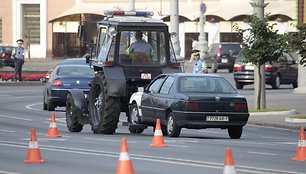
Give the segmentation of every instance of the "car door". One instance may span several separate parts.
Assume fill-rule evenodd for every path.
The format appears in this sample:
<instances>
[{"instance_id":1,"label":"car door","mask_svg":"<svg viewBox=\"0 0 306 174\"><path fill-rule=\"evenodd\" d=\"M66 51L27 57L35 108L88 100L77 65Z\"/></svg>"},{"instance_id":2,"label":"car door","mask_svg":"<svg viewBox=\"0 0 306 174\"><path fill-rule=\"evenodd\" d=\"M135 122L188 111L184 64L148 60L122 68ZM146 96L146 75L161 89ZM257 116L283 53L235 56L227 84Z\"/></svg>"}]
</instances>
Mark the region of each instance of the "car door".
<instances>
[{"instance_id":1,"label":"car door","mask_svg":"<svg viewBox=\"0 0 306 174\"><path fill-rule=\"evenodd\" d=\"M154 96L159 93L160 88L166 77L165 75L160 75L162 76L158 76L153 82L152 81L149 85L144 92L144 93L141 100L141 104L140 108L142 109L142 114L143 116L146 120L155 121L154 111L154 107L153 100Z\"/></svg>"},{"instance_id":2,"label":"car door","mask_svg":"<svg viewBox=\"0 0 306 174\"><path fill-rule=\"evenodd\" d=\"M153 101L155 117L156 119L159 118L163 121L167 120L166 119L166 109L168 108L172 101L172 96L171 94L172 88L174 81L174 77L169 75L162 85L158 93L153 97Z\"/></svg>"}]
</instances>

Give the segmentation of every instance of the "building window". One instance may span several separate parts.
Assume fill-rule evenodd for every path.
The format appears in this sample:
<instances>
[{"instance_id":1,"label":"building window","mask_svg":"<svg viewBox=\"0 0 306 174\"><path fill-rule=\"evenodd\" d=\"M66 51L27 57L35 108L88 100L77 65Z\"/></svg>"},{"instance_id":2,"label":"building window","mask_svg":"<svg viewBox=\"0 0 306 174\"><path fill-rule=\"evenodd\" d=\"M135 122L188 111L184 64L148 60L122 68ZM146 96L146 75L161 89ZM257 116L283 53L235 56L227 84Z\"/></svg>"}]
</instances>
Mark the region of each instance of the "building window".
<instances>
[{"instance_id":1,"label":"building window","mask_svg":"<svg viewBox=\"0 0 306 174\"><path fill-rule=\"evenodd\" d=\"M23 4L22 6L23 14L22 18L23 24L23 30L22 28L24 38L27 38L31 44L40 44L40 5L38 4Z\"/></svg>"},{"instance_id":2,"label":"building window","mask_svg":"<svg viewBox=\"0 0 306 174\"><path fill-rule=\"evenodd\" d=\"M0 19L0 43L4 42L3 41L3 40L2 37L3 39L2 30L2 19Z\"/></svg>"}]
</instances>

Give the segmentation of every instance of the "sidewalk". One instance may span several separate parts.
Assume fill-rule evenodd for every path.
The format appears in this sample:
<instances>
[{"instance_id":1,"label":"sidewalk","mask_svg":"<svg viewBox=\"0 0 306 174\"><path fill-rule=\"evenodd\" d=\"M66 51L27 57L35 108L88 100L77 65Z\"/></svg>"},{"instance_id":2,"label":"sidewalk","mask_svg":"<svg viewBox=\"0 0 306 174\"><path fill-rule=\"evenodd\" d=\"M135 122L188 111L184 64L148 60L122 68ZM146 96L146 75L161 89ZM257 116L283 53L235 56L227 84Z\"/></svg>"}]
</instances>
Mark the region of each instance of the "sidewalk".
<instances>
[{"instance_id":1,"label":"sidewalk","mask_svg":"<svg viewBox=\"0 0 306 174\"><path fill-rule=\"evenodd\" d=\"M295 130L299 130L301 126L302 126L306 127L306 123L298 123L286 122L286 118L290 118L289 117L298 115L295 110L290 111L280 112L250 113L248 124L264 126L273 127L283 128ZM63 59L54 59L48 58L46 59L31 59L30 61L26 61L23 68L23 72L27 72L37 71L46 72L55 67L55 66L58 62L62 60ZM25 81L21 82L1 81L0 79L0 86L17 86L15 85L21 86L21 85L25 86L29 86L33 85L38 86L43 85L43 83L39 81ZM185 66L185 72L191 72L193 64L189 63L187 59ZM0 68L0 72L9 71L13 72L14 70L13 68L9 67L3 67L5 68ZM294 109L296 108L292 108L290 109Z\"/></svg>"}]
</instances>

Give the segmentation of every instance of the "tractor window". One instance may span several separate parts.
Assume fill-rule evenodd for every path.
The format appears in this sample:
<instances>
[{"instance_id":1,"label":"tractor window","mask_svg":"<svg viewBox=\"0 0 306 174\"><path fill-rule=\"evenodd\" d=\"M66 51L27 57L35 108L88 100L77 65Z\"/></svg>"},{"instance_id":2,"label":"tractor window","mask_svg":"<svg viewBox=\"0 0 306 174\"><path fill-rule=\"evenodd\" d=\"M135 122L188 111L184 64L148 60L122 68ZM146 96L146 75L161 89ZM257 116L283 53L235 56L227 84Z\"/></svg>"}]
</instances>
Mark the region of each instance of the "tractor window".
<instances>
[{"instance_id":1,"label":"tractor window","mask_svg":"<svg viewBox=\"0 0 306 174\"><path fill-rule=\"evenodd\" d=\"M97 44L96 49L97 49L96 52L97 53L100 53L101 46L105 38L106 34L106 28L100 28L99 32L101 33L97 36L99 36L97 39L97 43L94 44ZM95 54L97 55L99 54Z\"/></svg>"},{"instance_id":2,"label":"tractor window","mask_svg":"<svg viewBox=\"0 0 306 174\"><path fill-rule=\"evenodd\" d=\"M123 65L136 66L160 66L166 64L166 50L168 45L165 44L165 36L163 32L153 31L144 31L137 30L133 31L122 31L120 34L119 58L119 62Z\"/></svg>"},{"instance_id":3,"label":"tractor window","mask_svg":"<svg viewBox=\"0 0 306 174\"><path fill-rule=\"evenodd\" d=\"M98 61L103 62L107 61L105 60L112 61L113 61L114 56L114 44L111 43L113 43L113 39L114 39L116 38L111 35L107 34L106 36L105 34L105 38L102 43L100 47L101 47L100 50L98 57ZM112 46L113 44L113 47L110 46Z\"/></svg>"}]
</instances>

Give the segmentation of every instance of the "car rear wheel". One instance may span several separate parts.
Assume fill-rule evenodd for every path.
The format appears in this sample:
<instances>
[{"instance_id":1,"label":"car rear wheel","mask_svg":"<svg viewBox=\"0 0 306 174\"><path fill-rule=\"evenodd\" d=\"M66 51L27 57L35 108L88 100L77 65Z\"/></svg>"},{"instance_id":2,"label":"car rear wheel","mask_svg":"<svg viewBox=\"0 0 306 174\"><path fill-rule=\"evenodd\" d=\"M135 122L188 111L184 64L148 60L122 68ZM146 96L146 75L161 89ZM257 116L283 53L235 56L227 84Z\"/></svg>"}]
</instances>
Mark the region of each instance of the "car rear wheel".
<instances>
[{"instance_id":1,"label":"car rear wheel","mask_svg":"<svg viewBox=\"0 0 306 174\"><path fill-rule=\"evenodd\" d=\"M173 113L171 113L173 112L169 113L167 123L167 133L169 137L178 137L180 135L181 129L177 124L176 121L176 119Z\"/></svg>"},{"instance_id":2,"label":"car rear wheel","mask_svg":"<svg viewBox=\"0 0 306 174\"><path fill-rule=\"evenodd\" d=\"M214 62L212 65L212 69L211 67L213 73L216 73L217 72L217 68Z\"/></svg>"},{"instance_id":3,"label":"car rear wheel","mask_svg":"<svg viewBox=\"0 0 306 174\"><path fill-rule=\"evenodd\" d=\"M43 110L47 110L47 105L45 101L45 97L43 97Z\"/></svg>"},{"instance_id":4,"label":"car rear wheel","mask_svg":"<svg viewBox=\"0 0 306 174\"><path fill-rule=\"evenodd\" d=\"M279 89L280 87L280 77L281 76L277 75L274 80L271 86L272 86L273 89Z\"/></svg>"},{"instance_id":5,"label":"car rear wheel","mask_svg":"<svg viewBox=\"0 0 306 174\"><path fill-rule=\"evenodd\" d=\"M243 131L243 127L241 126L232 126L234 127L229 127L228 130L228 134L231 139L240 139L241 136Z\"/></svg>"},{"instance_id":6,"label":"car rear wheel","mask_svg":"<svg viewBox=\"0 0 306 174\"><path fill-rule=\"evenodd\" d=\"M80 112L77 112L77 108L76 107L73 99L71 95L72 94L68 94L67 96L66 105L66 121L67 127L70 132L81 132L83 128L83 125L79 124L78 119L78 114L80 114Z\"/></svg>"},{"instance_id":7,"label":"car rear wheel","mask_svg":"<svg viewBox=\"0 0 306 174\"><path fill-rule=\"evenodd\" d=\"M238 82L234 83L236 84L236 88L239 89L243 89L244 85L244 84Z\"/></svg>"},{"instance_id":8,"label":"car rear wheel","mask_svg":"<svg viewBox=\"0 0 306 174\"><path fill-rule=\"evenodd\" d=\"M138 108L136 103L133 103L131 106L129 114L129 119L128 117L129 125L129 129L130 133L141 133L146 129L144 128L143 128L136 125L140 123L139 112Z\"/></svg>"},{"instance_id":9,"label":"car rear wheel","mask_svg":"<svg viewBox=\"0 0 306 174\"><path fill-rule=\"evenodd\" d=\"M50 111L54 111L55 110L55 106L54 103L49 100L48 101L47 106L47 110Z\"/></svg>"},{"instance_id":10,"label":"car rear wheel","mask_svg":"<svg viewBox=\"0 0 306 174\"><path fill-rule=\"evenodd\" d=\"M297 78L292 84L293 88L297 88L298 87L298 83Z\"/></svg>"},{"instance_id":11,"label":"car rear wheel","mask_svg":"<svg viewBox=\"0 0 306 174\"><path fill-rule=\"evenodd\" d=\"M229 73L233 73L233 67L232 67L228 69Z\"/></svg>"}]
</instances>

